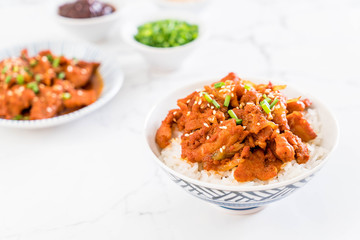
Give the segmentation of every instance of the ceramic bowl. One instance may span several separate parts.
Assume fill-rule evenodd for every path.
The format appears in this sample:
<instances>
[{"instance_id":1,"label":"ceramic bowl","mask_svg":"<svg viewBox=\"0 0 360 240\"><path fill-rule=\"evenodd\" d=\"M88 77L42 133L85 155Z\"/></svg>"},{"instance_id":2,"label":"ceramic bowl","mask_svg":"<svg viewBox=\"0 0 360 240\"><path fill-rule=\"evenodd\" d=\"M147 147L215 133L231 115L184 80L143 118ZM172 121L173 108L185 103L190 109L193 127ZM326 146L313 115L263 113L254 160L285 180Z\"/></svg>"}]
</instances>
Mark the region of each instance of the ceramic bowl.
<instances>
[{"instance_id":1,"label":"ceramic bowl","mask_svg":"<svg viewBox=\"0 0 360 240\"><path fill-rule=\"evenodd\" d=\"M121 15L122 5L120 5L118 1L112 0L107 0L106 3L113 5L116 9L116 11L108 15L91 18L85 18L79 19L63 17L58 14L58 7L64 4L72 1L57 1L57 4L53 5L55 6L54 11L55 21L70 33L83 39L89 41L93 42L97 42L105 39L113 28L115 27Z\"/></svg>"},{"instance_id":2,"label":"ceramic bowl","mask_svg":"<svg viewBox=\"0 0 360 240\"><path fill-rule=\"evenodd\" d=\"M322 141L322 147L328 150L328 154L322 159L320 164L312 169L296 177L282 182L258 186L228 186L204 182L190 178L179 173L170 168L159 159L160 153L160 149L155 141L155 135L158 128L170 109L176 108L176 100L185 97L196 89L200 88L217 80L196 83L180 89L169 95L162 100L152 109L147 118L145 126L145 136L150 155L155 161L168 175L176 184L190 194L205 201L226 209L234 211L240 214L246 214L258 211L270 203L277 201L286 197L305 185L326 163L337 144L339 136L339 130L337 122L331 111L322 102L306 93L288 85L288 87L283 91L286 96L293 97L303 96L309 98L313 103L312 107L317 110L322 126L320 132L326 132L326 137ZM268 81L263 81L248 79L256 83L264 83Z\"/></svg>"},{"instance_id":3,"label":"ceramic bowl","mask_svg":"<svg viewBox=\"0 0 360 240\"><path fill-rule=\"evenodd\" d=\"M211 1L212 0L191 0L186 1L166 0L154 0L155 3L159 6L163 8L170 9L175 9L180 10L178 9L189 11L199 11L205 8Z\"/></svg>"},{"instance_id":4,"label":"ceramic bowl","mask_svg":"<svg viewBox=\"0 0 360 240\"><path fill-rule=\"evenodd\" d=\"M77 119L89 113L94 111L102 106L113 98L122 86L124 78L123 73L119 68L116 59L102 52L94 46L88 44L71 42L40 42L38 43L31 43L0 50L0 60L11 57L19 56L22 49L27 48L30 56L37 54L39 51L48 49L57 55L63 55L69 58L75 57L78 59L89 61L96 61L101 63L99 70L104 82L104 86L100 97L92 104L70 113L52 118L39 120L28 120L24 121L0 119L0 126L5 127L22 128L29 129L50 127L66 123Z\"/></svg>"},{"instance_id":5,"label":"ceramic bowl","mask_svg":"<svg viewBox=\"0 0 360 240\"><path fill-rule=\"evenodd\" d=\"M169 11L165 12L156 13L131 20L130 18L122 27L122 37L126 43L142 54L147 61L151 68L151 69L163 71L172 71L178 69L186 58L190 55L192 51L206 39L207 35L207 31L205 25L197 18L193 15L186 13ZM197 24L199 27L199 34L197 38L191 42L184 45L170 48L158 48L145 45L135 40L134 37L137 32L137 27L151 21L163 20L166 19L171 19L182 20L192 24Z\"/></svg>"}]
</instances>

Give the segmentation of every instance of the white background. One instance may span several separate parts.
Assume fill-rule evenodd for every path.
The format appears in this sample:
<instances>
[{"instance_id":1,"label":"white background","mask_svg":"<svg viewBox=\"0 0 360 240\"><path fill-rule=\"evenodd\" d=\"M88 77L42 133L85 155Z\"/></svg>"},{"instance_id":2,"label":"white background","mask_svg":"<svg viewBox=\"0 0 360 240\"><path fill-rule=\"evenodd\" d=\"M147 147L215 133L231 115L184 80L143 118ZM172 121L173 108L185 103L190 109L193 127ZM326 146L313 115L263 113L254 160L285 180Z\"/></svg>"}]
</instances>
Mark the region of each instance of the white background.
<instances>
[{"instance_id":1,"label":"white background","mask_svg":"<svg viewBox=\"0 0 360 240\"><path fill-rule=\"evenodd\" d=\"M125 45L119 37L119 27L115 29L108 41L98 44L99 48L117 55L120 67L125 73L125 85L111 102L99 110L79 120L59 127L32 131L0 128L0 240L39 240L152 239L286 239L359 239L360 215L360 150L360 93L360 2L356 0L333 1L319 0L290 1L286 0L215 0L199 15L210 26L211 37L192 54L180 70L171 74L161 75L153 73L139 54ZM284 200L274 203L255 215L241 216L230 215L187 194L173 183L168 178L149 157L144 144L142 131L145 117L152 105L168 92L204 76L226 75L229 71L235 71L241 76L247 76L277 79L302 88L326 102L333 110L340 124L341 134L338 148L328 163L309 184ZM0 0L0 47L5 48L18 43L42 40L79 40L59 27L51 16L51 1L30 1ZM154 7L150 1L129 1L128 4L135 4L144 11Z\"/></svg>"}]
</instances>

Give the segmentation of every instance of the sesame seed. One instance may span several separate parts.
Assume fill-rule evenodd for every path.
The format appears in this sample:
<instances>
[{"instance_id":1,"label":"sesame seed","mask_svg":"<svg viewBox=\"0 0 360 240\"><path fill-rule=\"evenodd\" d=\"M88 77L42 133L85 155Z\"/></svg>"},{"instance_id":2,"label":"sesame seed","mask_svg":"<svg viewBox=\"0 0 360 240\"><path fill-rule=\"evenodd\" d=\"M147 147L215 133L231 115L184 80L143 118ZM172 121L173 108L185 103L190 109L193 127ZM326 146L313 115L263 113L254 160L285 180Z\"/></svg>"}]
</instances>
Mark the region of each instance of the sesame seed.
<instances>
[{"instance_id":1,"label":"sesame seed","mask_svg":"<svg viewBox=\"0 0 360 240\"><path fill-rule=\"evenodd\" d=\"M173 111L173 115L176 115L177 111L175 111L174 113Z\"/></svg>"},{"instance_id":2,"label":"sesame seed","mask_svg":"<svg viewBox=\"0 0 360 240\"><path fill-rule=\"evenodd\" d=\"M201 98L198 103L200 106L202 102Z\"/></svg>"},{"instance_id":3,"label":"sesame seed","mask_svg":"<svg viewBox=\"0 0 360 240\"><path fill-rule=\"evenodd\" d=\"M216 114L216 110L213 110L213 114L215 115Z\"/></svg>"},{"instance_id":4,"label":"sesame seed","mask_svg":"<svg viewBox=\"0 0 360 240\"><path fill-rule=\"evenodd\" d=\"M78 89L77 93L80 97L81 96L83 95L83 91L79 90Z\"/></svg>"},{"instance_id":5,"label":"sesame seed","mask_svg":"<svg viewBox=\"0 0 360 240\"><path fill-rule=\"evenodd\" d=\"M223 148L220 148L220 152L222 153L223 152Z\"/></svg>"},{"instance_id":6,"label":"sesame seed","mask_svg":"<svg viewBox=\"0 0 360 240\"><path fill-rule=\"evenodd\" d=\"M50 113L54 110L50 107L47 107L46 110L46 111Z\"/></svg>"},{"instance_id":7,"label":"sesame seed","mask_svg":"<svg viewBox=\"0 0 360 240\"><path fill-rule=\"evenodd\" d=\"M218 128L223 129L227 129L227 127L225 126L221 126Z\"/></svg>"},{"instance_id":8,"label":"sesame seed","mask_svg":"<svg viewBox=\"0 0 360 240\"><path fill-rule=\"evenodd\" d=\"M246 129L246 126L243 126L243 129Z\"/></svg>"},{"instance_id":9,"label":"sesame seed","mask_svg":"<svg viewBox=\"0 0 360 240\"><path fill-rule=\"evenodd\" d=\"M185 102L188 103L190 102L190 99L189 99Z\"/></svg>"},{"instance_id":10,"label":"sesame seed","mask_svg":"<svg viewBox=\"0 0 360 240\"><path fill-rule=\"evenodd\" d=\"M257 126L260 126L260 123L258 121Z\"/></svg>"},{"instance_id":11,"label":"sesame seed","mask_svg":"<svg viewBox=\"0 0 360 240\"><path fill-rule=\"evenodd\" d=\"M8 91L7 94L8 96L12 96L13 94L13 92L12 91Z\"/></svg>"},{"instance_id":12,"label":"sesame seed","mask_svg":"<svg viewBox=\"0 0 360 240\"><path fill-rule=\"evenodd\" d=\"M195 101L194 104L195 106L197 103L197 101Z\"/></svg>"},{"instance_id":13,"label":"sesame seed","mask_svg":"<svg viewBox=\"0 0 360 240\"><path fill-rule=\"evenodd\" d=\"M186 134L183 135L186 137L188 137L190 135L186 133Z\"/></svg>"},{"instance_id":14,"label":"sesame seed","mask_svg":"<svg viewBox=\"0 0 360 240\"><path fill-rule=\"evenodd\" d=\"M214 106L211 106L211 109L214 109Z\"/></svg>"},{"instance_id":15,"label":"sesame seed","mask_svg":"<svg viewBox=\"0 0 360 240\"><path fill-rule=\"evenodd\" d=\"M208 127L210 126L206 123L204 123L205 128L206 127Z\"/></svg>"},{"instance_id":16,"label":"sesame seed","mask_svg":"<svg viewBox=\"0 0 360 240\"><path fill-rule=\"evenodd\" d=\"M207 140L210 139L210 136L207 136L206 138Z\"/></svg>"},{"instance_id":17,"label":"sesame seed","mask_svg":"<svg viewBox=\"0 0 360 240\"><path fill-rule=\"evenodd\" d=\"M231 93L231 97L234 97L234 95L235 94Z\"/></svg>"},{"instance_id":18,"label":"sesame seed","mask_svg":"<svg viewBox=\"0 0 360 240\"><path fill-rule=\"evenodd\" d=\"M81 75L82 73L83 75L87 74L88 70L86 69L81 69L80 73L81 71Z\"/></svg>"},{"instance_id":19,"label":"sesame seed","mask_svg":"<svg viewBox=\"0 0 360 240\"><path fill-rule=\"evenodd\" d=\"M207 104L208 107L211 107L209 106L211 105Z\"/></svg>"},{"instance_id":20,"label":"sesame seed","mask_svg":"<svg viewBox=\"0 0 360 240\"><path fill-rule=\"evenodd\" d=\"M190 111L188 111L187 114L188 117L190 115Z\"/></svg>"},{"instance_id":21,"label":"sesame seed","mask_svg":"<svg viewBox=\"0 0 360 240\"><path fill-rule=\"evenodd\" d=\"M174 118L173 121L176 122L178 121Z\"/></svg>"},{"instance_id":22,"label":"sesame seed","mask_svg":"<svg viewBox=\"0 0 360 240\"><path fill-rule=\"evenodd\" d=\"M70 64L68 67L67 65L67 70L68 72L72 72L73 70L73 68Z\"/></svg>"}]
</instances>

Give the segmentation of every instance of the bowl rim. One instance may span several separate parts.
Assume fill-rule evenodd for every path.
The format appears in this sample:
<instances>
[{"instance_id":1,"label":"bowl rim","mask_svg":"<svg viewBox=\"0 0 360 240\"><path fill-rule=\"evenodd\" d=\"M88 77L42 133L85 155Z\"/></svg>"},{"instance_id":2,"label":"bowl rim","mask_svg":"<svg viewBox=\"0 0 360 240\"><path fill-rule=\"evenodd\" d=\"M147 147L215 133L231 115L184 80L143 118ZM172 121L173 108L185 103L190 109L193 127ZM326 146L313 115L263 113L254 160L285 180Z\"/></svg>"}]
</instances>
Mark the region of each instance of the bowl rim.
<instances>
[{"instance_id":1,"label":"bowl rim","mask_svg":"<svg viewBox=\"0 0 360 240\"><path fill-rule=\"evenodd\" d=\"M241 79L260 82L270 82L281 85L284 84L291 87L291 88L295 88L305 96L311 98L313 102L315 102L321 106L331 117L334 121L335 125L335 129L334 130L336 139L334 145L327 154L318 165L311 169L297 176L287 180L276 183L272 183L264 185L252 186L244 186L224 185L206 182L191 178L180 173L174 170L168 166L155 155L151 148L147 139L147 134L149 127L148 128L149 121L153 113L158 106L172 95L177 92L194 86L194 90L199 85L203 86L211 83L218 80L212 80L208 78L205 80L195 81L191 84L185 85L173 91L169 94L162 98L152 107L147 116L145 120L144 129L144 138L147 146L146 149L150 152L151 156L160 167L167 172L185 181L193 184L211 189L215 189L228 191L243 192L249 192L267 190L284 187L295 183L307 178L315 173L320 170L329 159L338 146L340 131L339 125L334 113L329 107L316 97L311 94L309 94L301 88L285 82L272 79L268 78L266 81L262 78L257 78L242 76Z\"/></svg>"},{"instance_id":2,"label":"bowl rim","mask_svg":"<svg viewBox=\"0 0 360 240\"><path fill-rule=\"evenodd\" d=\"M88 18L72 18L66 17L59 15L58 11L60 6L66 3L70 3L72 1L64 2L57 2L54 7L53 14L57 21L58 21L64 24L78 26L90 25L95 24L99 24L111 21L118 19L121 15L121 13L123 10L123 5L116 1L110 0L104 1L114 6L116 10L113 13L106 15L96 17Z\"/></svg>"},{"instance_id":3,"label":"bowl rim","mask_svg":"<svg viewBox=\"0 0 360 240\"><path fill-rule=\"evenodd\" d=\"M104 95L102 91L99 98L93 103L89 105L77 110L64 115L56 116L51 118L35 120L16 120L6 119L0 118L0 127L18 128L27 129L33 129L44 128L62 124L75 120L87 114L92 112L101 107L111 100L118 92L122 86L124 81L124 74L121 68L113 68L116 72L116 78L120 80L115 82L116 84ZM77 41L38 41L34 42L29 42L21 44L14 45L7 48L0 49L0 51L5 51L9 48L14 49L19 49L28 48L32 46L43 45L47 45L50 50L51 50L50 44L55 45L61 44L63 46L71 45L94 50L103 56L107 55L107 58L117 62L115 57L110 54L106 53L99 49L96 45L88 43ZM106 81L104 78L104 85Z\"/></svg>"},{"instance_id":4,"label":"bowl rim","mask_svg":"<svg viewBox=\"0 0 360 240\"><path fill-rule=\"evenodd\" d=\"M125 23L124 24L121 29L121 36L124 41L135 48L143 51L155 53L169 53L186 49L194 46L205 40L208 36L208 30L206 26L206 23L199 18L194 14L188 12L171 10L167 10L163 11L157 11L153 13L145 15L141 20L130 21ZM139 42L135 40L134 35L128 33L127 29L131 27L136 28L143 24L154 21L164 20L169 19L181 20L189 23L198 25L199 33L197 38L192 41L180 46L164 48L149 46Z\"/></svg>"}]
</instances>

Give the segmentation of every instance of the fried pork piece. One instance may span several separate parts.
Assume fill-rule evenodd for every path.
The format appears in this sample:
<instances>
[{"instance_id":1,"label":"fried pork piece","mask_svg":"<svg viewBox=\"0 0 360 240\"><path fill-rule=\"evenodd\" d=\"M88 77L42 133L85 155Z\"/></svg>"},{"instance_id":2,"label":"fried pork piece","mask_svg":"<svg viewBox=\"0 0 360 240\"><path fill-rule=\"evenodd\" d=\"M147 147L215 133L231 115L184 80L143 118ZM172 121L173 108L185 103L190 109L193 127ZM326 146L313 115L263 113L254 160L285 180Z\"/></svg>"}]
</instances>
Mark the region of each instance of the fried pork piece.
<instances>
[{"instance_id":1,"label":"fried pork piece","mask_svg":"<svg viewBox=\"0 0 360 240\"><path fill-rule=\"evenodd\" d=\"M291 131L292 132L296 135L300 137L302 140L306 142L316 138L318 136L317 135L312 128L310 124L305 118L301 112L296 111L286 116L289 123Z\"/></svg>"},{"instance_id":2,"label":"fried pork piece","mask_svg":"<svg viewBox=\"0 0 360 240\"><path fill-rule=\"evenodd\" d=\"M77 88L85 86L88 82L89 82L90 78L99 66L99 64L97 63L91 63L83 61L79 61L78 64L74 65L68 65L65 70L66 79L73 83L74 87Z\"/></svg>"},{"instance_id":3,"label":"fried pork piece","mask_svg":"<svg viewBox=\"0 0 360 240\"><path fill-rule=\"evenodd\" d=\"M55 88L42 85L40 85L40 91L39 95L35 98L34 98L32 107L30 111L30 118L31 120L40 119L50 118L56 116L58 112L62 109L62 104L61 97L60 95L61 91Z\"/></svg>"},{"instance_id":4,"label":"fried pork piece","mask_svg":"<svg viewBox=\"0 0 360 240\"><path fill-rule=\"evenodd\" d=\"M244 130L242 126L237 126L234 119L229 119L231 120L224 121L223 124L217 126L211 129L207 126L203 126L201 130L199 130L188 136L183 135L182 140L182 157L187 159L192 162L198 162L205 161L204 165L204 169L208 170L212 168L212 165L217 165L217 161L219 161L233 156L238 150L239 145L234 145L238 142L241 143L248 134L249 132Z\"/></svg>"},{"instance_id":5,"label":"fried pork piece","mask_svg":"<svg viewBox=\"0 0 360 240\"><path fill-rule=\"evenodd\" d=\"M279 128L281 131L290 130L286 116L287 114L286 104L286 100L285 97L280 94L277 93L276 96L277 99L279 99L279 101L277 105L274 108L272 112L273 120L273 122L279 125Z\"/></svg>"},{"instance_id":6,"label":"fried pork piece","mask_svg":"<svg viewBox=\"0 0 360 240\"><path fill-rule=\"evenodd\" d=\"M278 160L272 155L271 151L265 155L263 150L259 149L255 149L252 153L249 146L246 146L243 150L240 157L241 158L240 163L234 172L234 177L237 181L242 182L252 181L256 178L263 181L268 180L276 176L279 170L282 163Z\"/></svg>"},{"instance_id":7,"label":"fried pork piece","mask_svg":"<svg viewBox=\"0 0 360 240\"><path fill-rule=\"evenodd\" d=\"M276 157L282 161L283 162L287 162L291 161L295 159L295 152L294 148L288 141L285 135L283 134L277 134L274 140L271 145L271 148Z\"/></svg>"},{"instance_id":8,"label":"fried pork piece","mask_svg":"<svg viewBox=\"0 0 360 240\"><path fill-rule=\"evenodd\" d=\"M305 163L309 160L310 156L310 155L309 151L305 143L303 143L299 137L295 135L290 131L286 131L281 135L284 135L289 143L291 144L294 149L295 153L296 161L300 164Z\"/></svg>"},{"instance_id":9,"label":"fried pork piece","mask_svg":"<svg viewBox=\"0 0 360 240\"><path fill-rule=\"evenodd\" d=\"M170 110L167 116L163 121L161 125L156 134L156 141L160 148L164 148L170 144L170 142L172 135L172 126L174 122L173 121L175 117L175 114L178 112L177 109Z\"/></svg>"},{"instance_id":10,"label":"fried pork piece","mask_svg":"<svg viewBox=\"0 0 360 240\"><path fill-rule=\"evenodd\" d=\"M1 107L0 114L6 118L7 119L11 119L18 115L20 115L24 109L26 109L30 107L32 103L32 101L35 96L34 92L32 90L28 89L21 85L16 85L12 87L12 88L5 91L5 94L1 101L4 102L0 105Z\"/></svg>"}]
</instances>

